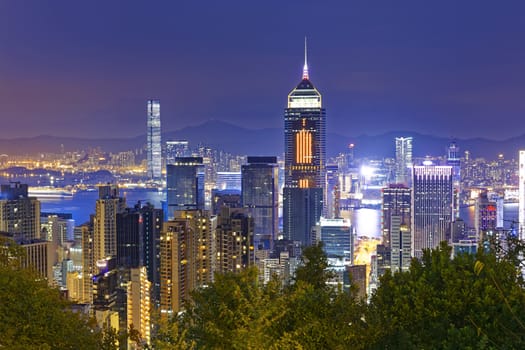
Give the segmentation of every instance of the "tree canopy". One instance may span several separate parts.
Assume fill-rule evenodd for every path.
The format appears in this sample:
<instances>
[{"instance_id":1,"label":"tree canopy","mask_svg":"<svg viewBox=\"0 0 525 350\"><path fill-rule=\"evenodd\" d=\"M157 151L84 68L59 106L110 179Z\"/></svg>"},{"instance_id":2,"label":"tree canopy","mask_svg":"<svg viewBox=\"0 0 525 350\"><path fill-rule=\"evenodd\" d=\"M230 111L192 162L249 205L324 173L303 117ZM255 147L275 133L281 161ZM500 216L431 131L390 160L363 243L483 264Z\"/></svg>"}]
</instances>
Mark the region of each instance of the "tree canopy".
<instances>
[{"instance_id":1,"label":"tree canopy","mask_svg":"<svg viewBox=\"0 0 525 350\"><path fill-rule=\"evenodd\" d=\"M49 288L45 280L40 280L30 271L15 269L0 265L0 348L11 349L99 349L99 336L89 324L88 320L81 315L70 310L69 303L64 300L56 289Z\"/></svg>"},{"instance_id":2,"label":"tree canopy","mask_svg":"<svg viewBox=\"0 0 525 350\"><path fill-rule=\"evenodd\" d=\"M326 281L332 277L320 245L305 249L303 265L297 270L294 286L287 288L274 281L266 286L259 286L255 269L235 274L219 275L209 287L195 291L184 315L169 325L179 348L228 349L380 349L506 349L525 348L525 296L521 269L514 249L512 255L500 255L482 250L477 255L461 254L451 260L451 247L443 244L437 249L425 251L422 259L413 261L409 271L392 274L388 272L382 277L380 285L371 297L368 304L361 304L352 294L327 286ZM166 348L175 341L163 343Z\"/></svg>"}]
</instances>

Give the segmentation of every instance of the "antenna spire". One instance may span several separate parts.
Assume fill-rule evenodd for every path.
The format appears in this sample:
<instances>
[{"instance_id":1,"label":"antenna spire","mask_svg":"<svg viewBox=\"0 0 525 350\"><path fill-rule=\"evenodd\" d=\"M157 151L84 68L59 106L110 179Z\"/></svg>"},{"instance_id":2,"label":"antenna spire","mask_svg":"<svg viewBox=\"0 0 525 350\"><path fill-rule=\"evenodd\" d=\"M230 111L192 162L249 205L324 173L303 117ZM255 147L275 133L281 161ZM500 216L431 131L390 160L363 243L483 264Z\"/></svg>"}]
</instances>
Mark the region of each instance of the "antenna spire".
<instances>
[{"instance_id":1,"label":"antenna spire","mask_svg":"<svg viewBox=\"0 0 525 350\"><path fill-rule=\"evenodd\" d=\"M305 59L304 63L303 72L303 80L309 80L309 76L307 60L307 38L305 35L304 50L304 59Z\"/></svg>"}]
</instances>

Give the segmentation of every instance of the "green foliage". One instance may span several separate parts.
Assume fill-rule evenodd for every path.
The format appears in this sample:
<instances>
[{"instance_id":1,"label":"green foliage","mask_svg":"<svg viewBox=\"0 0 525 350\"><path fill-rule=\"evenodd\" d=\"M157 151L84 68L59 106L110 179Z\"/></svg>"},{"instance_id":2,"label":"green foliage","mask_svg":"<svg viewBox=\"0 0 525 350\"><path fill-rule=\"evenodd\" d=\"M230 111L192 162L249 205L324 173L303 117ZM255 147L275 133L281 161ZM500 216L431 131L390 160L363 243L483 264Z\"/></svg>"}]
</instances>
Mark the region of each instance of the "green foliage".
<instances>
[{"instance_id":1,"label":"green foliage","mask_svg":"<svg viewBox=\"0 0 525 350\"><path fill-rule=\"evenodd\" d=\"M446 349L525 348L525 328L521 325L523 316L518 310L525 310L525 295L523 290L517 283L518 272L515 266L507 260L497 260L495 256L481 252L476 255L461 254L452 260L450 256L451 249L446 244L442 244L439 249L425 252L421 261L415 260L407 273L385 274L381 280L380 286L372 297L367 314L368 336L371 348L384 349L393 348L416 349L427 349L442 348Z\"/></svg>"},{"instance_id":2,"label":"green foliage","mask_svg":"<svg viewBox=\"0 0 525 350\"><path fill-rule=\"evenodd\" d=\"M0 266L0 348L11 349L99 349L100 336L88 326L88 321L80 315L69 310L69 304L60 297L58 290L49 288L46 281L40 280L30 271L16 269L11 266Z\"/></svg>"},{"instance_id":3,"label":"green foliage","mask_svg":"<svg viewBox=\"0 0 525 350\"><path fill-rule=\"evenodd\" d=\"M274 280L266 286L259 285L256 270L252 269L236 274L219 275L209 287L195 291L182 316L160 326L153 347L163 349L406 349L508 349L525 348L525 299L521 265L524 251L512 246L503 254L480 252L476 255L459 255L454 260L450 258L451 248L443 243L438 249L425 251L422 260L414 260L408 272L386 273L368 305L359 303L352 293L346 293L328 286L326 282L334 276L326 270L327 260L320 245L304 249L303 264L297 271L294 286L285 289Z\"/></svg>"},{"instance_id":4,"label":"green foliage","mask_svg":"<svg viewBox=\"0 0 525 350\"><path fill-rule=\"evenodd\" d=\"M301 261L301 265L296 269L295 276L296 284L300 285L304 283L311 285L314 289L325 289L329 288L326 283L326 282L334 277L334 273L326 268L329 266L327 257L323 250L323 245L321 241L319 244L307 247L303 250Z\"/></svg>"},{"instance_id":5,"label":"green foliage","mask_svg":"<svg viewBox=\"0 0 525 350\"><path fill-rule=\"evenodd\" d=\"M272 334L267 332L271 324L282 316L281 299L277 291L278 286L274 283L264 287L258 285L256 268L252 268L237 274L228 273L216 276L216 280L212 286L198 290L192 294L192 301L189 305L183 319L188 331L188 339L198 348L247 349L251 348L255 349L268 348L272 342Z\"/></svg>"}]
</instances>

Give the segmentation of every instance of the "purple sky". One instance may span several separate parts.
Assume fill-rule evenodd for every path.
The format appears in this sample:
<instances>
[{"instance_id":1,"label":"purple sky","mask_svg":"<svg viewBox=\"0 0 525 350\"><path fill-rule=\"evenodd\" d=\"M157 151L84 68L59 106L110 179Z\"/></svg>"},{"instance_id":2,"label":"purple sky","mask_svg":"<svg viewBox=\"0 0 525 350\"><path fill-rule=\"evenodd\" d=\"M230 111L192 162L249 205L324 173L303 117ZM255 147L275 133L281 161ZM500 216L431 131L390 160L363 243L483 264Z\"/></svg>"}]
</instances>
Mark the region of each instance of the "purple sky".
<instances>
[{"instance_id":1,"label":"purple sky","mask_svg":"<svg viewBox=\"0 0 525 350\"><path fill-rule=\"evenodd\" d=\"M308 36L310 78L323 95L328 117L327 129L351 136L397 130L407 130L452 137L485 137L498 139L525 134L525 2L519 0L491 1L479 0L401 1L383 0L301 1L256 1L131 1L12 0L0 2L0 138L46 134L92 137L134 136L145 133L146 98L160 98L163 130L170 131L215 118L251 128L282 127L286 95L301 79L304 35Z\"/></svg>"}]
</instances>

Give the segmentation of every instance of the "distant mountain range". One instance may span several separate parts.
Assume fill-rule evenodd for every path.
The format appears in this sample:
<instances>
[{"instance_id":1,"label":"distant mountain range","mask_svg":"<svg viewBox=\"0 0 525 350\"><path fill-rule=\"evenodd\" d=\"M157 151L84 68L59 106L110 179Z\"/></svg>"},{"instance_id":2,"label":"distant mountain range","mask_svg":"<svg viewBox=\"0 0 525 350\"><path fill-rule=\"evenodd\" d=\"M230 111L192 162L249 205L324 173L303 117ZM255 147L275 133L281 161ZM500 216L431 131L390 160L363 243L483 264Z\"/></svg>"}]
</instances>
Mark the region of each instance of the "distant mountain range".
<instances>
[{"instance_id":1,"label":"distant mountain range","mask_svg":"<svg viewBox=\"0 0 525 350\"><path fill-rule=\"evenodd\" d=\"M212 120L197 126L187 127L176 131L163 133L163 142L169 140L188 140L192 148L200 144L220 149L235 154L258 155L281 155L283 151L283 130L279 128L257 129L249 129L216 120ZM345 150L350 143L355 143L355 153L357 157L393 157L395 152L394 137L413 137L413 153L415 157L422 157L426 155L445 155L447 147L452 140L450 138L427 135L413 132L396 131L374 136L365 135L357 136L349 136L333 133L327 133L327 151L329 156L335 155ZM45 153L59 153L63 148L66 152L98 147L107 152L116 152L144 148L146 138L145 134L138 137L106 139L93 139L52 136L39 136L30 138L0 139L0 154L19 155ZM479 138L455 140L462 151L469 150L472 157L483 157L492 159L502 152L508 158L516 158L518 150L525 147L525 135L500 141Z\"/></svg>"}]
</instances>

